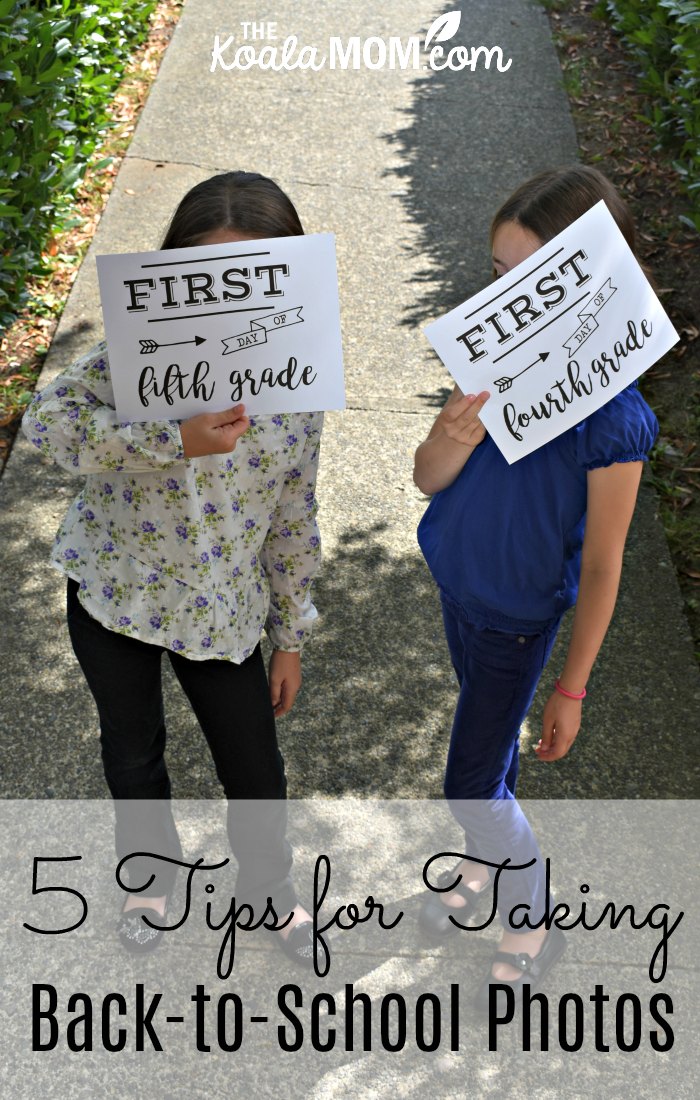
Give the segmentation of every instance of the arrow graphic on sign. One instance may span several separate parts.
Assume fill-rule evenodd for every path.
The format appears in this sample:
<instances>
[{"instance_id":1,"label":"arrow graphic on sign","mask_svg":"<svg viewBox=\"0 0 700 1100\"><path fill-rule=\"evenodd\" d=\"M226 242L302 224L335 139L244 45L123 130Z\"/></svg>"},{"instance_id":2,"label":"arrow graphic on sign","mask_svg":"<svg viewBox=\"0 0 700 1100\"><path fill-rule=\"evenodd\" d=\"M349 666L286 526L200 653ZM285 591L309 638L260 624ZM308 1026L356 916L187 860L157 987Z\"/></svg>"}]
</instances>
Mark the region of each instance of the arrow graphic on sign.
<instances>
[{"instance_id":1,"label":"arrow graphic on sign","mask_svg":"<svg viewBox=\"0 0 700 1100\"><path fill-rule=\"evenodd\" d=\"M505 376L494 381L494 385L498 386L498 392L502 393L511 388L513 381L528 371L533 367L544 361L548 358L550 353L544 352L539 354L538 358L520 372L510 377Z\"/></svg>"},{"instance_id":2,"label":"arrow graphic on sign","mask_svg":"<svg viewBox=\"0 0 700 1100\"><path fill-rule=\"evenodd\" d=\"M169 343L157 343L156 341L148 339L142 339L139 341L140 345L140 354L152 354L160 348L190 344L194 344L198 346L205 342L205 338L195 336L194 339Z\"/></svg>"}]
</instances>

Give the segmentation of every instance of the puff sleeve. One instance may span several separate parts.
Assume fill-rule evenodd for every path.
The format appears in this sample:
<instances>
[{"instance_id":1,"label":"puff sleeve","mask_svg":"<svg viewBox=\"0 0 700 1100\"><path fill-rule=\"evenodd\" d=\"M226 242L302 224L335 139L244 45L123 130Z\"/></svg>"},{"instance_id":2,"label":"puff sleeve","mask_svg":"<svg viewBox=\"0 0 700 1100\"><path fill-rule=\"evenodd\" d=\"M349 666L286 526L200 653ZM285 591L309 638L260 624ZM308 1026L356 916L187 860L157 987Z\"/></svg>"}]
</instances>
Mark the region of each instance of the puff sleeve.
<instances>
[{"instance_id":1,"label":"puff sleeve","mask_svg":"<svg viewBox=\"0 0 700 1100\"><path fill-rule=\"evenodd\" d=\"M616 396L576 427L576 462L587 471L623 462L646 461L658 434L658 421L642 396L635 382Z\"/></svg>"}]
</instances>

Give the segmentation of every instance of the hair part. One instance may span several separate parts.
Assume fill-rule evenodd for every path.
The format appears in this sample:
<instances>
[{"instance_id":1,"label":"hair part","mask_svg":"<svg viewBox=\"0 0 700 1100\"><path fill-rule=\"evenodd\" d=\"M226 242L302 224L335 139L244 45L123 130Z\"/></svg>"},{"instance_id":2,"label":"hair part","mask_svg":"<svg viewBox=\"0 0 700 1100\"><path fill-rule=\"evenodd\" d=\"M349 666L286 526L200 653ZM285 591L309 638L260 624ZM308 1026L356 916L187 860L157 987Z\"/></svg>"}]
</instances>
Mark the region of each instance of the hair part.
<instances>
[{"instance_id":1,"label":"hair part","mask_svg":"<svg viewBox=\"0 0 700 1100\"><path fill-rule=\"evenodd\" d=\"M631 250L636 256L636 238L633 218L614 185L598 170L589 166L576 165L542 172L521 185L500 208L493 219L490 234L491 245L496 231L504 223L515 222L535 235L544 244L556 236L600 201L604 201Z\"/></svg>"},{"instance_id":2,"label":"hair part","mask_svg":"<svg viewBox=\"0 0 700 1100\"><path fill-rule=\"evenodd\" d=\"M274 181L258 173L235 171L216 175L196 185L183 198L175 211L160 248L167 249L196 246L203 238L219 229L255 234L261 237L275 237L303 235L304 231L293 203Z\"/></svg>"}]
</instances>

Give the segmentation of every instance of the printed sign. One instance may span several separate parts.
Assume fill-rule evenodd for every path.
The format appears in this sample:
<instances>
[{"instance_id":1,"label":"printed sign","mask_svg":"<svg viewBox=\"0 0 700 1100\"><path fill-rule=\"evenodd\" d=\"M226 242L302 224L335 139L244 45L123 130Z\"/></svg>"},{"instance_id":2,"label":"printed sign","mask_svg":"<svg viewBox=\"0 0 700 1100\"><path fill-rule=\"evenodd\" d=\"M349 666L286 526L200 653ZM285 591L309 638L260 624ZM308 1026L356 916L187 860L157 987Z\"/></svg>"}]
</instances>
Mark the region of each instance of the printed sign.
<instances>
[{"instance_id":1,"label":"printed sign","mask_svg":"<svg viewBox=\"0 0 700 1100\"><path fill-rule=\"evenodd\" d=\"M679 338L604 202L600 202L555 238L494 283L423 330L464 394L488 390L491 395L481 412L480 419L510 464L545 444L601 407L659 360Z\"/></svg>"},{"instance_id":2,"label":"printed sign","mask_svg":"<svg viewBox=\"0 0 700 1100\"><path fill-rule=\"evenodd\" d=\"M126 421L187 418L205 411L217 412L242 402L250 413L301 412L344 408L345 402L334 240L332 233L246 241L145 253L102 256L96 258L117 413Z\"/></svg>"}]
</instances>

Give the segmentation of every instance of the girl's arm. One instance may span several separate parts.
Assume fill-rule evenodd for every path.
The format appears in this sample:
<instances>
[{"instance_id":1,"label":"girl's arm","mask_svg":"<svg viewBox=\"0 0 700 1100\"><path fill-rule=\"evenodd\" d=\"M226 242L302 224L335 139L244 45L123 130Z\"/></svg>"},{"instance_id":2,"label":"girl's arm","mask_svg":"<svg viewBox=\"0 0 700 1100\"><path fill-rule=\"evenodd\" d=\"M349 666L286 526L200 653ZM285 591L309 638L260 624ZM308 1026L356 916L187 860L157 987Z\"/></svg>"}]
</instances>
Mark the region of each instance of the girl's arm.
<instances>
[{"instance_id":1,"label":"girl's arm","mask_svg":"<svg viewBox=\"0 0 700 1100\"><path fill-rule=\"evenodd\" d=\"M269 672L271 696L276 715L280 716L290 709L301 682L301 650L317 616L311 597L312 581L320 566L321 546L316 517L318 507L315 494L320 445L320 435L323 419L322 414L313 414L299 464L288 473L261 552L261 563L270 582L270 608L266 623L266 630L274 649Z\"/></svg>"},{"instance_id":2,"label":"girl's arm","mask_svg":"<svg viewBox=\"0 0 700 1100\"><path fill-rule=\"evenodd\" d=\"M418 448L415 456L414 481L418 488L427 495L431 495L449 486L460 472L474 450L485 436L485 429L477 415L490 395L485 391L476 396L472 394L464 396L457 385L453 391L434 423L427 438Z\"/></svg>"},{"instance_id":3,"label":"girl's arm","mask_svg":"<svg viewBox=\"0 0 700 1100\"><path fill-rule=\"evenodd\" d=\"M217 414L201 414L180 425L177 421L161 420L144 423L120 422L114 407L114 398L105 345L101 344L83 357L35 396L23 419L23 430L32 443L47 457L72 472L86 474L109 470L142 472L168 468L185 462L187 458L230 451L248 426L242 406Z\"/></svg>"},{"instance_id":4,"label":"girl's arm","mask_svg":"<svg viewBox=\"0 0 700 1100\"><path fill-rule=\"evenodd\" d=\"M579 590L568 653L559 677L561 688L577 695L585 688L593 665L606 634L617 598L625 543L635 504L643 465L640 460L591 470L587 473L588 501ZM579 731L583 702L570 699L555 691L549 698L544 711L542 738L535 750L541 760L552 761L565 756Z\"/></svg>"},{"instance_id":5,"label":"girl's arm","mask_svg":"<svg viewBox=\"0 0 700 1100\"><path fill-rule=\"evenodd\" d=\"M34 397L23 419L23 430L32 443L47 457L72 472L87 474L107 470L141 471L167 468L185 461L179 426L174 420L145 423L120 423L114 408L114 398L105 345L101 344L80 359Z\"/></svg>"}]
</instances>

